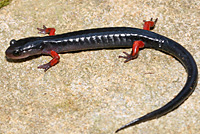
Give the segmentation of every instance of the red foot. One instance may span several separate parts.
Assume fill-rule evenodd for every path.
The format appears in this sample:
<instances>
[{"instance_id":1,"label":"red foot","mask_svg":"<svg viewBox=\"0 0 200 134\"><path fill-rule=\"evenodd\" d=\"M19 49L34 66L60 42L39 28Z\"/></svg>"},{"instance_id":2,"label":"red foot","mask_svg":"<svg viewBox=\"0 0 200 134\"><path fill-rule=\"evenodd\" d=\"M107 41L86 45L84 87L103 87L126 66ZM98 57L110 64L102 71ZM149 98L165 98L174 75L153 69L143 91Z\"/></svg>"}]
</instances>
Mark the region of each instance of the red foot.
<instances>
[{"instance_id":1,"label":"red foot","mask_svg":"<svg viewBox=\"0 0 200 134\"><path fill-rule=\"evenodd\" d=\"M137 58L139 50L139 48L143 48L144 46L144 42L142 41L135 41L133 44L132 50L130 54L129 54L125 52L122 52L127 56L119 56L119 58L122 58L127 59L123 62L125 63L136 58Z\"/></svg>"},{"instance_id":2,"label":"red foot","mask_svg":"<svg viewBox=\"0 0 200 134\"><path fill-rule=\"evenodd\" d=\"M50 36L55 35L55 30L56 32L55 28L48 28L44 25L43 24L43 29L39 28L37 28L40 32L37 33L44 34L49 34Z\"/></svg>"},{"instance_id":3,"label":"red foot","mask_svg":"<svg viewBox=\"0 0 200 134\"><path fill-rule=\"evenodd\" d=\"M152 17L150 21L143 20L144 23L143 28L145 30L153 30L158 19L157 17L154 22Z\"/></svg>"},{"instance_id":4,"label":"red foot","mask_svg":"<svg viewBox=\"0 0 200 134\"><path fill-rule=\"evenodd\" d=\"M50 62L42 65L38 66L38 68L44 69L45 72L50 68L55 65L59 62L60 57L56 52L52 50L50 53L53 58Z\"/></svg>"}]
</instances>

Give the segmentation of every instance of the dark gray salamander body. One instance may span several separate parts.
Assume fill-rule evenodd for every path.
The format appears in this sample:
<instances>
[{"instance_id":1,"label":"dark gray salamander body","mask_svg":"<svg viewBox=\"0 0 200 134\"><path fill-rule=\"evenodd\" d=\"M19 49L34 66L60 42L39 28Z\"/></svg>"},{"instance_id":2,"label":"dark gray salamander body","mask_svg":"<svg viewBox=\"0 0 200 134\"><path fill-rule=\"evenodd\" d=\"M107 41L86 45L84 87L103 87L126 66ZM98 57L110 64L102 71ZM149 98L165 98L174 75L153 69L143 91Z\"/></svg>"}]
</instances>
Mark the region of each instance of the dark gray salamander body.
<instances>
[{"instance_id":1,"label":"dark gray salamander body","mask_svg":"<svg viewBox=\"0 0 200 134\"><path fill-rule=\"evenodd\" d=\"M10 47L6 50L6 54L8 58L17 59L24 58L32 55L45 54L49 54L51 50L53 50L58 53L69 52L84 51L88 50L107 49L131 48L134 41L139 40L143 41L145 44L145 48L150 48L154 49L159 50L173 56L179 61L180 61L185 68L187 72L187 80L182 90L178 94L175 98L162 107L139 118L134 120L118 129L116 132L131 126L147 121L158 118L172 111L180 106L193 92L197 83L198 75L197 66L192 56L186 49L176 42L168 38L150 31L135 28L123 27L116 27L112 28L105 28L93 29L85 30L58 35L54 36L36 37L32 37L18 40L19 41L11 40Z\"/></svg>"}]
</instances>

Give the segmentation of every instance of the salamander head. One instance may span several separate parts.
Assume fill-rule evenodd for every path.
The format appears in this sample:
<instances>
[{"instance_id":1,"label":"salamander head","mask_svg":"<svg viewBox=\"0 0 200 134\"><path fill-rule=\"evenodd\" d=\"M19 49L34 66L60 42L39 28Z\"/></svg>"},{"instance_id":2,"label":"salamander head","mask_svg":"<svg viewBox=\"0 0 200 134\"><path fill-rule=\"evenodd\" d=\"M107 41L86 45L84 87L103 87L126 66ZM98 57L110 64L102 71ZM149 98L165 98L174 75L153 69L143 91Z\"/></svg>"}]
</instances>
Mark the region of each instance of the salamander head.
<instances>
[{"instance_id":1,"label":"salamander head","mask_svg":"<svg viewBox=\"0 0 200 134\"><path fill-rule=\"evenodd\" d=\"M35 39L37 38L32 37L30 38L26 38L18 40L17 41L13 39L13 40L10 41L10 45L6 51L5 53L7 58L10 59L20 59L25 58L30 56L35 55L41 54L41 52L43 48L42 41L40 40Z\"/></svg>"}]
</instances>

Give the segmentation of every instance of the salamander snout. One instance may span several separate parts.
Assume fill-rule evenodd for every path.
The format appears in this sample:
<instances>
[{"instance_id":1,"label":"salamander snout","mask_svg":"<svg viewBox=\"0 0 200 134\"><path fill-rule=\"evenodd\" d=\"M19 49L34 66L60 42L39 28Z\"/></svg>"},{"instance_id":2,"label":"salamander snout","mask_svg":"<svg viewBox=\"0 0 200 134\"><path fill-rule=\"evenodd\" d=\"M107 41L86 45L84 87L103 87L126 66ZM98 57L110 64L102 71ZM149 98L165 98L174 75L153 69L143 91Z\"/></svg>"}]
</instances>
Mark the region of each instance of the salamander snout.
<instances>
[{"instance_id":1,"label":"salamander snout","mask_svg":"<svg viewBox=\"0 0 200 134\"><path fill-rule=\"evenodd\" d=\"M13 39L10 41L10 45L6 51L5 54L7 59L17 59L15 60L19 59L26 58L33 55L41 54L42 48L43 45L41 45L41 41L40 40L36 40L36 39L32 37L33 38L26 38L18 40Z\"/></svg>"},{"instance_id":2,"label":"salamander snout","mask_svg":"<svg viewBox=\"0 0 200 134\"><path fill-rule=\"evenodd\" d=\"M15 56L17 55L13 53L17 53L16 52L12 46L10 46L5 52L6 57L9 59L18 59L18 56Z\"/></svg>"},{"instance_id":3,"label":"salamander snout","mask_svg":"<svg viewBox=\"0 0 200 134\"><path fill-rule=\"evenodd\" d=\"M22 57L22 50L18 48L20 47L17 46L17 41L14 39L13 38L10 42L10 46L8 48L5 53L7 58L10 59L18 59Z\"/></svg>"}]
</instances>

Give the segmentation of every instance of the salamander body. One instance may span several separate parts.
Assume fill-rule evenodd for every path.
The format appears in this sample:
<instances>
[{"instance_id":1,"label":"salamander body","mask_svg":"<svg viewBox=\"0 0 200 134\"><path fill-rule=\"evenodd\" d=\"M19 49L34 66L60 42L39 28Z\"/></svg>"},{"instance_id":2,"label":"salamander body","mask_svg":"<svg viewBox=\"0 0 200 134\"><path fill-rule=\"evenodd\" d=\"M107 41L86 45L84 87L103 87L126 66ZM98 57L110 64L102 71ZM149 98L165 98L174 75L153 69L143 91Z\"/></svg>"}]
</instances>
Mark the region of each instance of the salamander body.
<instances>
[{"instance_id":1,"label":"salamander body","mask_svg":"<svg viewBox=\"0 0 200 134\"><path fill-rule=\"evenodd\" d=\"M132 52L130 55L124 52L128 57L122 56L119 57L127 59L126 62L136 58L138 54L139 48L149 48L161 51L174 57L183 65L187 72L187 80L184 86L177 96L169 102L162 107L141 117L134 120L118 129L116 132L131 126L154 119L158 118L174 110L180 106L193 92L197 83L198 73L197 66L191 54L182 46L178 43L166 37L150 31L141 29L126 27L112 27L108 28L101 28L85 30L78 31L57 35L41 37L31 37L18 40L11 40L9 48L6 51L6 57L10 59L20 59L28 57L34 55L39 55L41 54L50 55L54 58L48 63L38 67L45 69L45 71L56 64L60 58L57 53L75 52L91 50L107 49L111 49L132 48ZM48 29L45 26L44 29L38 29L43 32Z\"/></svg>"}]
</instances>

